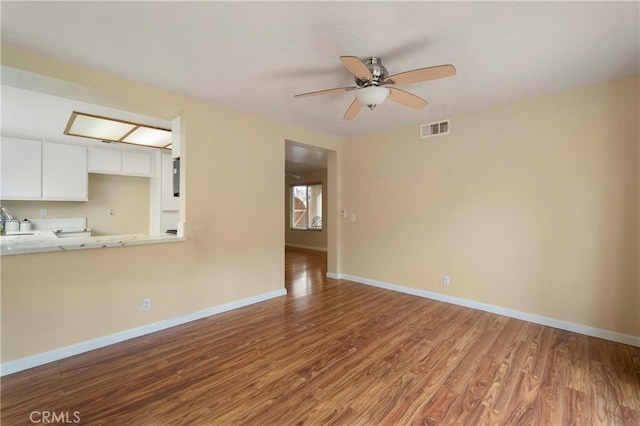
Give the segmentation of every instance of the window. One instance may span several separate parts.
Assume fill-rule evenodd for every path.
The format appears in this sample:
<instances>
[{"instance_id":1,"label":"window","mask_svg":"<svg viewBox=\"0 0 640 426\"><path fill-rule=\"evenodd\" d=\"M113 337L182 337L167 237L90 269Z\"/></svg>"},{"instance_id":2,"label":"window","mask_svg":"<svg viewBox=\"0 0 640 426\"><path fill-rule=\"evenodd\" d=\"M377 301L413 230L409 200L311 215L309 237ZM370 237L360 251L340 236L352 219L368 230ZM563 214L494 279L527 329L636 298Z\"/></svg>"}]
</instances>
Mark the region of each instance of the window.
<instances>
[{"instance_id":1,"label":"window","mask_svg":"<svg viewBox=\"0 0 640 426\"><path fill-rule=\"evenodd\" d=\"M312 184L310 185L299 185L291 186L291 228L301 230L322 230L322 184Z\"/></svg>"}]
</instances>

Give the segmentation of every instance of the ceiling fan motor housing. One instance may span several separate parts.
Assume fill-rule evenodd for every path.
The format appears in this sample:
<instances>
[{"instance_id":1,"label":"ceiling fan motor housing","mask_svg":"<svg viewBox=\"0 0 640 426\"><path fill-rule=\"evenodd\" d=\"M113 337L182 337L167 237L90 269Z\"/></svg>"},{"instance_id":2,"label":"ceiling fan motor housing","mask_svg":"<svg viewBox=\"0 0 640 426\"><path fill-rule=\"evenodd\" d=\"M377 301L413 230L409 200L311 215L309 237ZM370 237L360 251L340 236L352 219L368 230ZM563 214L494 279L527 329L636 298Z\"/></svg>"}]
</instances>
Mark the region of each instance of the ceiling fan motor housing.
<instances>
[{"instance_id":1,"label":"ceiling fan motor housing","mask_svg":"<svg viewBox=\"0 0 640 426\"><path fill-rule=\"evenodd\" d=\"M368 57L361 60L367 67L370 71L373 76L371 81L359 79L360 78L355 77L355 81L358 87L378 86L382 85L382 82L388 77L388 73L387 69L383 66L379 57Z\"/></svg>"}]
</instances>

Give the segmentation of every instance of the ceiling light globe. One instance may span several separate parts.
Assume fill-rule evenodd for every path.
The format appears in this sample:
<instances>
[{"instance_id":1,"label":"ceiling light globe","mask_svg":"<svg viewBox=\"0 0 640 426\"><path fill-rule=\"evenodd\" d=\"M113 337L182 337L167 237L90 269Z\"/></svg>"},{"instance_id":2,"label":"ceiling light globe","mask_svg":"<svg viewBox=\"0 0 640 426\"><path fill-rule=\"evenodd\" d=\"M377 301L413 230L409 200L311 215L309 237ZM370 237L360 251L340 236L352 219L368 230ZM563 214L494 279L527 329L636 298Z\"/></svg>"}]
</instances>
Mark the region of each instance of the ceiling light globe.
<instances>
[{"instance_id":1,"label":"ceiling light globe","mask_svg":"<svg viewBox=\"0 0 640 426\"><path fill-rule=\"evenodd\" d=\"M386 99L390 92L387 88L378 86L368 86L370 87L363 88L356 91L355 95L358 101L362 104L372 109L376 106L381 104Z\"/></svg>"}]
</instances>

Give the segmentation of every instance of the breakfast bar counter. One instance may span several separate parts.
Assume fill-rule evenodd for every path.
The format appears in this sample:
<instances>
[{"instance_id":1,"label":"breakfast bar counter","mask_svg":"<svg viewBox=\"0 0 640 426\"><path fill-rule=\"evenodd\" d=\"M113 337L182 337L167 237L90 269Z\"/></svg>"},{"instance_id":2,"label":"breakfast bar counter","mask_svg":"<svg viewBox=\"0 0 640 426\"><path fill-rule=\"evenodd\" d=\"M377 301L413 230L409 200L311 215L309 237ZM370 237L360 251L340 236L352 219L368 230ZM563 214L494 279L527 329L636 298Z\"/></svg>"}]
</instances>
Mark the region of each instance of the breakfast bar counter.
<instances>
[{"instance_id":1,"label":"breakfast bar counter","mask_svg":"<svg viewBox=\"0 0 640 426\"><path fill-rule=\"evenodd\" d=\"M104 236L87 236L62 238L58 237L54 231L48 230L41 230L28 233L8 235L0 235L0 255L11 255L85 249L114 247L149 244L187 241L184 237L177 236L172 234L161 234L157 235L143 234L114 235Z\"/></svg>"}]
</instances>

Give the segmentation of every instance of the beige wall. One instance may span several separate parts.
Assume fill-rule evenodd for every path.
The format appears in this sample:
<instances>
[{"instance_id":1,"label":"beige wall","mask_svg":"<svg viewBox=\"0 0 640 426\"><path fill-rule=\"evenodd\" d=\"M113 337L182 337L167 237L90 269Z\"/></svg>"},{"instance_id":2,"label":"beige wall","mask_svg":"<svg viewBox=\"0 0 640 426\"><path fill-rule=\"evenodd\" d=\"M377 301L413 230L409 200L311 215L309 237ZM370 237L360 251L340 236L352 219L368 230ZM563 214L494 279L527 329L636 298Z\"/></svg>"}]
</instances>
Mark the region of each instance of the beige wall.
<instances>
[{"instance_id":1,"label":"beige wall","mask_svg":"<svg viewBox=\"0 0 640 426\"><path fill-rule=\"evenodd\" d=\"M174 94L9 47L2 46L2 64L73 82L67 89L49 88L51 94L70 97L127 111L169 119L181 115L184 134L182 154L186 183L185 202L187 242L65 252L7 256L1 257L2 299L2 363L216 306L284 288L283 172L285 139L291 139L337 151L341 148L337 139L214 106L199 100ZM141 299L151 297L153 310L141 312ZM255 206L260 206L260 215L255 216Z\"/></svg>"},{"instance_id":2,"label":"beige wall","mask_svg":"<svg viewBox=\"0 0 640 426\"><path fill-rule=\"evenodd\" d=\"M305 172L296 172L295 175L300 176L300 180L290 176L285 176L285 245L303 246L309 248L327 250L328 221L329 222L327 206L328 204L327 169L313 171ZM290 185L296 185L309 184L311 183L322 183L323 187L323 205L322 209L323 221L323 229L320 231L307 231L290 229L291 218L291 196Z\"/></svg>"},{"instance_id":3,"label":"beige wall","mask_svg":"<svg viewBox=\"0 0 640 426\"><path fill-rule=\"evenodd\" d=\"M67 89L51 88L49 93L166 119L182 115L185 138L182 154L186 183L184 202L187 242L1 257L2 363L283 288L284 205L283 182L285 138L332 150L329 159L329 184L338 199L327 213L328 220L334 220L336 232L328 237L330 270L441 293L628 334L640 335L639 239L640 164L638 152L638 78L626 79L453 117L452 135L420 141L417 125L349 140L343 145L338 139L221 108L204 102L3 46L2 64L70 81ZM339 212L343 206L359 220L354 223L340 219ZM143 313L140 308L142 297L152 297L153 310ZM443 288L440 277L451 275L451 286ZM260 205L261 215L255 216L255 206Z\"/></svg>"},{"instance_id":4,"label":"beige wall","mask_svg":"<svg viewBox=\"0 0 640 426\"><path fill-rule=\"evenodd\" d=\"M451 135L419 140L419 125L348 140L343 147L342 187L344 208L357 214L357 222L343 221L343 273L458 297L630 335L640 336L639 232L639 93L637 76L451 117ZM450 287L442 286L443 273L451 276Z\"/></svg>"},{"instance_id":5,"label":"beige wall","mask_svg":"<svg viewBox=\"0 0 640 426\"><path fill-rule=\"evenodd\" d=\"M149 178L98 174L89 173L89 200L85 202L22 201L3 201L2 204L17 218L40 218L40 209L47 209L47 218L57 218L86 217L88 226L92 229L92 235L114 235L144 233L149 233ZM115 215L110 215L110 210L115 210Z\"/></svg>"}]
</instances>

